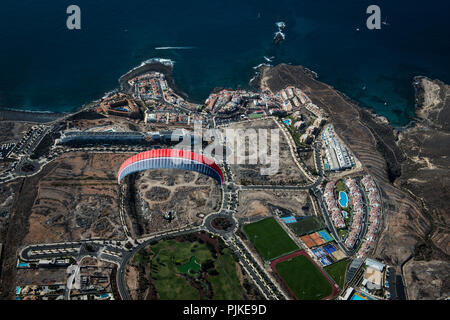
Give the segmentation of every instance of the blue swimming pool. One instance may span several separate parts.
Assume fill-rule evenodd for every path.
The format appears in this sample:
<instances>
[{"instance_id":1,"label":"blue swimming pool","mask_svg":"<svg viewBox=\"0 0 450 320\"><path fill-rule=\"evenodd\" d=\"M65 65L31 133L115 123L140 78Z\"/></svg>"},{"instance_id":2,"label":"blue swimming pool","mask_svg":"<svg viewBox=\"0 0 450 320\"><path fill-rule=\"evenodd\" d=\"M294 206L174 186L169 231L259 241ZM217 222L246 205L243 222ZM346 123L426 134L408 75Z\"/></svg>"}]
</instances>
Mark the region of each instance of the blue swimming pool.
<instances>
[{"instance_id":1,"label":"blue swimming pool","mask_svg":"<svg viewBox=\"0 0 450 320\"><path fill-rule=\"evenodd\" d=\"M373 298L368 296L361 292L355 292L351 298L350 300L377 300Z\"/></svg>"},{"instance_id":2,"label":"blue swimming pool","mask_svg":"<svg viewBox=\"0 0 450 320\"><path fill-rule=\"evenodd\" d=\"M292 122L291 119L287 119L283 120L283 122L284 123L289 126L290 126Z\"/></svg>"},{"instance_id":3,"label":"blue swimming pool","mask_svg":"<svg viewBox=\"0 0 450 320\"><path fill-rule=\"evenodd\" d=\"M339 202L340 206L344 208L348 206L348 197L346 193L347 192L341 191L339 193Z\"/></svg>"},{"instance_id":4,"label":"blue swimming pool","mask_svg":"<svg viewBox=\"0 0 450 320\"><path fill-rule=\"evenodd\" d=\"M356 293L352 296L351 300L367 300L367 298L363 297L357 293Z\"/></svg>"}]
</instances>

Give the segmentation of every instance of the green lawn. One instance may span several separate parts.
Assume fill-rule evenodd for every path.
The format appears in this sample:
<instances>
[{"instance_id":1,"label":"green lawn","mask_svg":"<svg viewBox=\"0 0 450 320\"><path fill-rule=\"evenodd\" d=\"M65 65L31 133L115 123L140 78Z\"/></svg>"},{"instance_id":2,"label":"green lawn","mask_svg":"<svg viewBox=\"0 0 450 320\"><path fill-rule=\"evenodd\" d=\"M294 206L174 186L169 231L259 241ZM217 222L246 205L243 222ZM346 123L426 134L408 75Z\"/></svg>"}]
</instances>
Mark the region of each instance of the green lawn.
<instances>
[{"instance_id":1,"label":"green lawn","mask_svg":"<svg viewBox=\"0 0 450 320\"><path fill-rule=\"evenodd\" d=\"M250 241L251 241L262 258L267 261L299 249L295 243L286 233L274 218L269 218L253 223L244 226L244 231Z\"/></svg>"},{"instance_id":2,"label":"green lawn","mask_svg":"<svg viewBox=\"0 0 450 320\"><path fill-rule=\"evenodd\" d=\"M201 270L202 265L208 261L214 263L214 267L217 271L217 274L208 276L206 281L204 278L201 281L201 286L205 287L207 282L211 284L213 295L213 299L232 299L236 300L241 299L243 290L237 274L236 265L232 252L227 248L223 249L222 254L218 253L215 259L212 253L206 243L201 243L197 241L189 242L180 242L173 240L163 240L149 247L153 255L151 258L149 249L142 250L136 254L132 261L136 264L143 264L152 263L151 272L152 280L159 295L161 300L194 300L199 299L199 291L192 286L182 273L192 279L202 275Z\"/></svg>"},{"instance_id":3,"label":"green lawn","mask_svg":"<svg viewBox=\"0 0 450 320\"><path fill-rule=\"evenodd\" d=\"M349 263L349 261L347 260L341 260L341 261L325 267L326 272L329 274L338 285L341 290L344 287L346 270Z\"/></svg>"},{"instance_id":4,"label":"green lawn","mask_svg":"<svg viewBox=\"0 0 450 320\"><path fill-rule=\"evenodd\" d=\"M347 187L346 186L342 180L339 180L336 184L336 191L338 192L343 191L347 191Z\"/></svg>"},{"instance_id":5,"label":"green lawn","mask_svg":"<svg viewBox=\"0 0 450 320\"><path fill-rule=\"evenodd\" d=\"M198 299L198 291L190 285L188 281L177 274L179 266L188 264L192 256L195 256L196 263L201 264L212 258L211 253L206 245L195 242L178 242L174 240L161 241L150 247L154 254L152 261L153 266L151 274L157 290L162 300L177 299L181 300L186 299ZM195 249L193 245L197 245Z\"/></svg>"},{"instance_id":6,"label":"green lawn","mask_svg":"<svg viewBox=\"0 0 450 320\"><path fill-rule=\"evenodd\" d=\"M339 228L338 233L342 239L345 239L346 235L347 237L348 229L340 229Z\"/></svg>"},{"instance_id":7,"label":"green lawn","mask_svg":"<svg viewBox=\"0 0 450 320\"><path fill-rule=\"evenodd\" d=\"M332 294L332 287L328 281L310 260L302 255L300 255L291 259L281 262L276 265L276 269L280 276L294 293L297 298L301 300L320 300Z\"/></svg>"},{"instance_id":8,"label":"green lawn","mask_svg":"<svg viewBox=\"0 0 450 320\"><path fill-rule=\"evenodd\" d=\"M294 223L291 223L287 225L296 235L301 236L324 228L323 224L319 221L317 217L313 216L307 218L305 218Z\"/></svg>"},{"instance_id":9,"label":"green lawn","mask_svg":"<svg viewBox=\"0 0 450 320\"><path fill-rule=\"evenodd\" d=\"M215 263L215 267L219 274L214 276L209 276L208 280L211 282L214 291L214 295L213 299L218 300L238 300L242 299L242 287L236 271L236 266L235 261L230 249L224 249L223 252L224 254L219 256Z\"/></svg>"}]
</instances>

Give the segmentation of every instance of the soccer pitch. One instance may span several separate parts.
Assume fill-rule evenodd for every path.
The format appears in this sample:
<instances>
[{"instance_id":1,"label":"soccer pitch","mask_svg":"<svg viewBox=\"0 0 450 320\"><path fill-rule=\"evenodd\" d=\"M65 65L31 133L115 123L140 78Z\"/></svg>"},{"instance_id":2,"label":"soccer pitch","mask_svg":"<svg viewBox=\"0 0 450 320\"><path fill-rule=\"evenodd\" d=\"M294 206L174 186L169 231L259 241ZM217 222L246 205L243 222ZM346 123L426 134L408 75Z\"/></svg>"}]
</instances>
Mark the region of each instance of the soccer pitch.
<instances>
[{"instance_id":1,"label":"soccer pitch","mask_svg":"<svg viewBox=\"0 0 450 320\"><path fill-rule=\"evenodd\" d=\"M298 255L290 259L277 263L275 267L277 272L285 283L298 299L303 300L319 300L327 297L331 295L333 291L332 286L326 278L308 258L302 255Z\"/></svg>"},{"instance_id":2,"label":"soccer pitch","mask_svg":"<svg viewBox=\"0 0 450 320\"><path fill-rule=\"evenodd\" d=\"M244 231L250 241L251 241L262 258L267 261L299 249L295 243L286 233L274 218L269 218L253 223L244 226Z\"/></svg>"}]
</instances>

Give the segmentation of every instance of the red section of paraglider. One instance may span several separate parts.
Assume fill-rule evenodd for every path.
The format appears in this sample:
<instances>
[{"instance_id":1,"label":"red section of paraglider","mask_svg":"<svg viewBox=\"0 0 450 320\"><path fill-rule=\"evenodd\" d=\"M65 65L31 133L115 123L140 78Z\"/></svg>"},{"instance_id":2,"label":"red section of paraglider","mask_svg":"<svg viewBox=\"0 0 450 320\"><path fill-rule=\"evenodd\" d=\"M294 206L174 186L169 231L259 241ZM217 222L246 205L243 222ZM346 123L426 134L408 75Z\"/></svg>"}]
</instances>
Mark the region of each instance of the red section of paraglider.
<instances>
[{"instance_id":1,"label":"red section of paraglider","mask_svg":"<svg viewBox=\"0 0 450 320\"><path fill-rule=\"evenodd\" d=\"M123 162L118 171L117 178L119 178L122 171L124 169L128 166L136 162L147 159L158 158L164 158L183 159L192 160L197 162L202 163L208 166L218 173L223 181L223 174L221 170L211 159L200 154L195 153L190 151L178 149L153 149L155 150L146 151L135 155L129 158Z\"/></svg>"}]
</instances>

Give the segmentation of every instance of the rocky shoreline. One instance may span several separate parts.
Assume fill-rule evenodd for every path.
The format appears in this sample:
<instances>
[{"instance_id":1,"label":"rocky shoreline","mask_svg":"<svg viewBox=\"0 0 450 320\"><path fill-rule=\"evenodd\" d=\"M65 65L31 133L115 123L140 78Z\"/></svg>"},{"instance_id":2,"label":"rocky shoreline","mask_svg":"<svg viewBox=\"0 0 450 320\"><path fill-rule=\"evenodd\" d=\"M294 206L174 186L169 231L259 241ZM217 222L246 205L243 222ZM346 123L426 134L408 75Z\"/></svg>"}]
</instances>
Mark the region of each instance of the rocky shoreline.
<instances>
[{"instance_id":1,"label":"rocky shoreline","mask_svg":"<svg viewBox=\"0 0 450 320\"><path fill-rule=\"evenodd\" d=\"M267 86L273 91L277 91L289 85L293 85L306 92L313 102L329 113L336 131L362 162L365 170L375 177L381 188L384 206L385 225L375 252L375 256L397 267L397 272L404 276L407 292L410 299L436 299L444 297L450 288L449 269L449 221L448 216L450 197L450 158L450 145L448 127L450 104L447 98L450 91L447 86L437 79L425 84L420 77L423 88L417 87L417 117L407 127L395 128L383 117L377 115L373 111L363 107L342 93L312 77L302 66L281 65L263 68L256 80L260 86Z\"/></svg>"},{"instance_id":2,"label":"rocky shoreline","mask_svg":"<svg viewBox=\"0 0 450 320\"><path fill-rule=\"evenodd\" d=\"M316 73L304 67L282 64L275 66L263 66L257 69L258 73L249 83L255 90L265 85L275 92L290 85L300 88L321 108L329 114L338 134L362 162L365 170L375 177L381 188L384 206L385 225L375 252L375 256L397 267L397 272L403 275L409 299L438 299L444 297L450 290L449 266L450 242L449 220L450 202L450 102L450 87L439 80L432 80L423 76L415 77L413 82L416 98L416 117L406 127L394 128L387 119L364 107L331 86L319 81ZM9 110L0 110L0 121L50 122L65 116L75 115L85 109L86 105L72 113L56 113ZM182 97L188 96L178 90L171 76L173 69L171 65L153 62L144 64L128 72L119 79L120 88L124 91L131 91L128 80L146 72L155 71L163 73L166 77L170 86Z\"/></svg>"},{"instance_id":3,"label":"rocky shoreline","mask_svg":"<svg viewBox=\"0 0 450 320\"><path fill-rule=\"evenodd\" d=\"M60 113L46 112L36 111L18 110L4 109L0 109L0 121L19 121L28 122L45 123L54 121L68 114L66 113Z\"/></svg>"},{"instance_id":4,"label":"rocky shoreline","mask_svg":"<svg viewBox=\"0 0 450 320\"><path fill-rule=\"evenodd\" d=\"M174 92L185 99L187 99L188 95L180 90L176 85L172 77L173 67L172 65L166 64L159 62L150 62L144 63L142 65L131 70L126 73L119 78L119 84L122 91L130 93L131 88L127 81L142 74L144 74L153 71L163 73L167 81L169 86L174 90Z\"/></svg>"},{"instance_id":5,"label":"rocky shoreline","mask_svg":"<svg viewBox=\"0 0 450 320\"><path fill-rule=\"evenodd\" d=\"M81 106L72 112L66 112L62 113L56 112L22 110L0 108L0 121L12 121L36 123L47 123L55 121L65 116L73 116L85 110L87 106L100 102L101 99L97 99ZM130 92L131 88L128 83L128 80L145 73L152 71L163 73L167 80L169 85L177 94L187 100L188 95L180 90L176 85L171 75L173 71L172 65L166 64L156 61L147 63L146 61L142 65L131 70L119 78L119 88L114 89L104 95L106 96L119 90L126 92Z\"/></svg>"}]
</instances>

